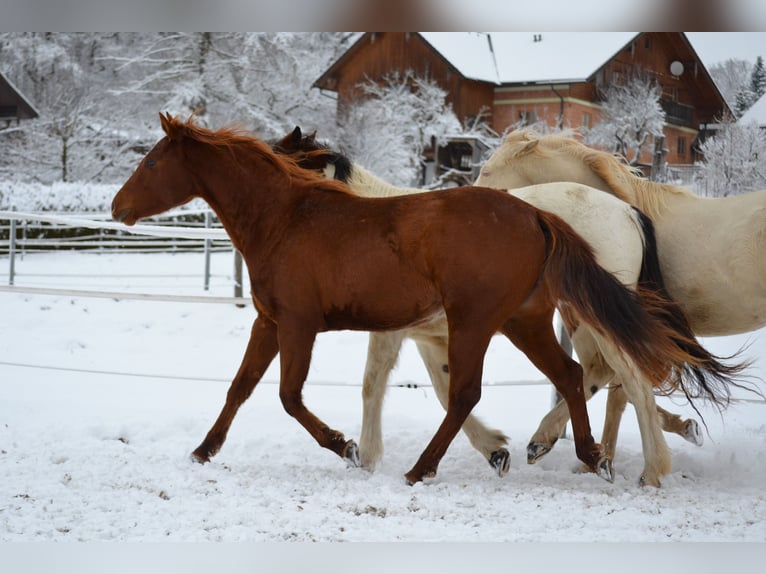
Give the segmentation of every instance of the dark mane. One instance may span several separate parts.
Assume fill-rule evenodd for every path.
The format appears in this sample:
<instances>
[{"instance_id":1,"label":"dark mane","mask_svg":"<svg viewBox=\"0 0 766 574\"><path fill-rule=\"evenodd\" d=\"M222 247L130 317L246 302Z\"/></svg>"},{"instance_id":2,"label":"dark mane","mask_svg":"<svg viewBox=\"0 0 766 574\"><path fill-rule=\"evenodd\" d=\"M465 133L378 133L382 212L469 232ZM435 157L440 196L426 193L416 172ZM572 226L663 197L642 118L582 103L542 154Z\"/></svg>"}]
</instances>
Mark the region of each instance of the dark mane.
<instances>
[{"instance_id":1,"label":"dark mane","mask_svg":"<svg viewBox=\"0 0 766 574\"><path fill-rule=\"evenodd\" d=\"M291 133L272 145L272 149L279 154L283 154L292 158L298 163L307 169L323 171L329 165L334 165L334 179L346 183L350 180L352 169L352 162L344 153L331 149L327 143L316 141L316 132L304 135L298 126Z\"/></svg>"},{"instance_id":2,"label":"dark mane","mask_svg":"<svg viewBox=\"0 0 766 574\"><path fill-rule=\"evenodd\" d=\"M269 163L278 171L286 175L294 182L328 191L333 191L353 195L342 180L335 181L324 178L321 174L311 170L302 168L294 157L274 153L268 144L240 125L234 124L214 130L209 129L194 123L192 115L185 123L172 117L167 136L172 140L182 137L234 154L235 150L240 149L257 154Z\"/></svg>"}]
</instances>

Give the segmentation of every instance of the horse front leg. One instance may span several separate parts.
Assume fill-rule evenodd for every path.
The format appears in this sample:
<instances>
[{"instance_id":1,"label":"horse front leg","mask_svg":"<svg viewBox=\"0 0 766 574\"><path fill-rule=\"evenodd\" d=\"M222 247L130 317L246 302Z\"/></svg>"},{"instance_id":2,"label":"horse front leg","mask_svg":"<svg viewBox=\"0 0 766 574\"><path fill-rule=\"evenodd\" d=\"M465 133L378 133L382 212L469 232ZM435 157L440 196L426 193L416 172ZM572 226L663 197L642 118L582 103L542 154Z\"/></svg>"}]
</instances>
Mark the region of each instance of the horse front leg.
<instances>
[{"instance_id":1,"label":"horse front leg","mask_svg":"<svg viewBox=\"0 0 766 574\"><path fill-rule=\"evenodd\" d=\"M382 457L383 453L382 426L382 408L390 373L396 364L406 331L392 331L390 332L373 332L369 333L368 351L364 374L362 395L363 399L363 411L359 450L361 465L364 469L373 470Z\"/></svg>"},{"instance_id":2,"label":"horse front leg","mask_svg":"<svg viewBox=\"0 0 766 574\"><path fill-rule=\"evenodd\" d=\"M225 440L233 419L241 405L247 400L278 352L279 348L277 338L276 325L268 319L259 315L254 322L246 351L240 367L229 388L224 406L219 416L201 444L192 453L193 460L202 463L209 462L210 458L219 451Z\"/></svg>"},{"instance_id":3,"label":"horse front leg","mask_svg":"<svg viewBox=\"0 0 766 574\"><path fill-rule=\"evenodd\" d=\"M609 460L613 460L621 417L627 401L631 402L635 409L641 437L644 460L644 468L639 481L641 485L660 487L660 478L670 472L671 464L670 453L661 428L652 386L630 358L626 356L610 342L603 339L598 343L604 355L616 372L616 385L610 387L608 398L603 438Z\"/></svg>"},{"instance_id":4,"label":"horse front leg","mask_svg":"<svg viewBox=\"0 0 766 574\"><path fill-rule=\"evenodd\" d=\"M499 430L490 429L472 414L468 414L462 427L471 445L487 459L490 465L497 473L501 477L508 473L510 465L510 455L506 447L508 438L504 433ZM435 336L419 337L416 340L417 347L427 369L436 395L446 412L448 407L449 399L450 376L448 358L448 340L446 336Z\"/></svg>"},{"instance_id":5,"label":"horse front leg","mask_svg":"<svg viewBox=\"0 0 766 574\"><path fill-rule=\"evenodd\" d=\"M278 332L281 371L279 395L285 411L299 422L320 445L334 452L345 459L350 466L359 466L359 454L357 444L352 440L346 440L341 432L332 429L307 409L303 402L302 391L310 366L312 349L317 331L304 324L287 325L280 320Z\"/></svg>"},{"instance_id":6,"label":"horse front leg","mask_svg":"<svg viewBox=\"0 0 766 574\"><path fill-rule=\"evenodd\" d=\"M406 481L411 485L424 479L435 476L441 459L473 408L479 401L481 394L481 380L484 355L494 330L484 330L472 322L459 329L450 325L449 340L449 370L450 374L449 395L446 415L436 433L411 470L405 474Z\"/></svg>"}]
</instances>

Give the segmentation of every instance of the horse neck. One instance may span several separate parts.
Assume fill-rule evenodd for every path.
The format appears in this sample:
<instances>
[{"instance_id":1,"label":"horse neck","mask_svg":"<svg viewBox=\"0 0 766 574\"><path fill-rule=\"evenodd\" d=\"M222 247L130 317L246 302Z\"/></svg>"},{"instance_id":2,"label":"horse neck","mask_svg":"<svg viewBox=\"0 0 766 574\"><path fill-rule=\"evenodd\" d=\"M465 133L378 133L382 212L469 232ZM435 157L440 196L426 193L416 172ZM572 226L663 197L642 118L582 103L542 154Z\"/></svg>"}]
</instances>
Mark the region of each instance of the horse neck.
<instances>
[{"instance_id":1,"label":"horse neck","mask_svg":"<svg viewBox=\"0 0 766 574\"><path fill-rule=\"evenodd\" d=\"M236 248L247 257L248 253L264 245L268 238L275 237L274 228L284 219L283 215L288 208L291 195L285 187L289 186L289 178L257 153L235 147L223 152L190 153L190 163L199 183L199 196L209 204L226 230Z\"/></svg>"},{"instance_id":2,"label":"horse neck","mask_svg":"<svg viewBox=\"0 0 766 574\"><path fill-rule=\"evenodd\" d=\"M351 175L347 183L355 194L362 197L388 197L400 195L406 195L423 192L423 189L397 187L388 183L364 168L356 164L353 164Z\"/></svg>"}]
</instances>

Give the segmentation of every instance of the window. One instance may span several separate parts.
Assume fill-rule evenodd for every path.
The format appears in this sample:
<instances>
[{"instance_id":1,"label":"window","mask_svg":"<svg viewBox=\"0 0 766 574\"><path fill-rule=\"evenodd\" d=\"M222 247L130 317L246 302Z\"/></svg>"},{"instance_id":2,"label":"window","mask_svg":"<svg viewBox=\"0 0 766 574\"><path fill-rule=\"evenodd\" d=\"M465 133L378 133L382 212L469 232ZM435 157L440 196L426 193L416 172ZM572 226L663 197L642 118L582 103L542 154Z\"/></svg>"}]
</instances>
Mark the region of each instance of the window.
<instances>
[{"instance_id":1,"label":"window","mask_svg":"<svg viewBox=\"0 0 766 574\"><path fill-rule=\"evenodd\" d=\"M534 111L521 110L519 113L519 124L522 126L528 126L534 124L537 120L536 114Z\"/></svg>"},{"instance_id":2,"label":"window","mask_svg":"<svg viewBox=\"0 0 766 574\"><path fill-rule=\"evenodd\" d=\"M685 137L680 137L678 138L677 143L677 153L679 157L685 157L686 155L686 141Z\"/></svg>"},{"instance_id":3,"label":"window","mask_svg":"<svg viewBox=\"0 0 766 574\"><path fill-rule=\"evenodd\" d=\"M591 128L591 123L592 119L590 113L584 113L583 112L581 121L583 129L584 128L589 129Z\"/></svg>"}]
</instances>

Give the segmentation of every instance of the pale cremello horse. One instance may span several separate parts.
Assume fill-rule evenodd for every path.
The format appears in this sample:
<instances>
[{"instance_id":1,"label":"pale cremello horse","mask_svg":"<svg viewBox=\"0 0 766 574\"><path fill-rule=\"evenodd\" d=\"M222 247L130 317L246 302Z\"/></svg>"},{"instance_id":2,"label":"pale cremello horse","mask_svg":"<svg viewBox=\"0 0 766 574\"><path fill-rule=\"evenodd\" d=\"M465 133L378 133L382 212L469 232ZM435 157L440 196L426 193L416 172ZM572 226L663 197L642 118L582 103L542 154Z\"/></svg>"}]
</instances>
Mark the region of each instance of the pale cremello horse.
<instances>
[{"instance_id":1,"label":"pale cremello horse","mask_svg":"<svg viewBox=\"0 0 766 574\"><path fill-rule=\"evenodd\" d=\"M599 264L628 286L636 287L642 270L652 266L652 254L655 269L649 272L654 283L662 283L653 243L654 237L651 222L636 209L618 199L586 186L572 183L556 183L514 190L513 194L538 208L555 213L570 224L594 248ZM362 466L373 470L383 454L381 411L389 375L394 366L405 338L413 339L424 362L439 400L447 409L449 385L447 326L443 319L396 331L370 333L368 354L363 383L363 419L359 450ZM661 477L670 471L670 453L661 431L651 383L631 364L630 360L601 334L582 324L577 331L588 334L588 344L593 344L610 368L625 374L625 390L636 407L642 440L645 464L639 484L659 486ZM274 150L289 155L304 167L323 170L326 176L346 182L354 193L367 197L386 197L424 192L420 189L392 186L359 165L351 164L348 158L317 143L313 134L305 136L297 129L274 146ZM470 415L462 427L471 443L502 476L509 470L509 460L505 436L500 431L488 429L477 417ZM711 376L725 389L729 376L738 370L718 364L710 355L705 355ZM586 354L591 349L582 347L584 338L577 336L572 340L576 351ZM607 456L606 476L613 478L612 457ZM681 315L675 322L690 333L686 319ZM593 393L586 369L583 385ZM570 324L577 320L563 309L563 314ZM699 347L695 352L706 353Z\"/></svg>"},{"instance_id":2,"label":"pale cremello horse","mask_svg":"<svg viewBox=\"0 0 766 574\"><path fill-rule=\"evenodd\" d=\"M618 158L609 153L593 149L573 139L569 133L541 135L529 130L518 130L510 133L495 153L484 165L475 185L509 189L520 188L530 185L566 181L577 182L609 193L637 207L649 216L655 224L661 270L669 295L681 305L696 336L720 336L746 332L766 326L766 190L724 198L703 198L680 186L652 182L639 176ZM626 405L626 379L612 370L588 335L578 328L573 337L579 342L578 355L590 384L585 393L610 383L603 442L608 454L613 456L621 416ZM568 420L567 407L560 402L543 420L530 442L530 452L548 453ZM679 433L693 441L698 434L687 432L694 421L682 421L678 416L659 410L665 430Z\"/></svg>"}]
</instances>

